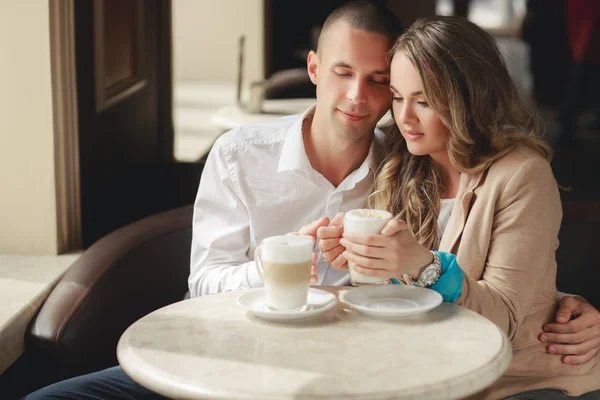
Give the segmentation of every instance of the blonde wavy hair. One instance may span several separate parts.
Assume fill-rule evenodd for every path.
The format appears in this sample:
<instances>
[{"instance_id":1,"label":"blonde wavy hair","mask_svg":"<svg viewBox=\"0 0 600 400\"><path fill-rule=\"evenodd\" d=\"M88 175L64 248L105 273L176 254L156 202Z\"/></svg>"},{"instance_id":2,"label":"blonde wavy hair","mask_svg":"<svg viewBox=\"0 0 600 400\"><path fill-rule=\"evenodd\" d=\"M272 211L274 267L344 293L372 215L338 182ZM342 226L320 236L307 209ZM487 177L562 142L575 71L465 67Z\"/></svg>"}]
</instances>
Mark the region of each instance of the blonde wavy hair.
<instances>
[{"instance_id":1,"label":"blonde wavy hair","mask_svg":"<svg viewBox=\"0 0 600 400\"><path fill-rule=\"evenodd\" d=\"M533 149L550 162L551 148L537 136L537 125L533 107L526 100L510 77L495 41L489 34L471 22L459 17L434 16L417 20L396 42L389 54L390 61L400 51L408 57L421 77L423 91L429 104L438 114L449 131L446 145L450 161L461 173L474 174L487 170L494 162L517 146L525 146ZM433 250L438 246L437 220L439 212L441 195L445 191L447 178L428 155L416 157L408 151L405 141L395 123L385 129L384 148L386 153L377 174L375 190L370 199L370 207L388 210L407 223L409 229L421 245Z\"/></svg>"}]
</instances>

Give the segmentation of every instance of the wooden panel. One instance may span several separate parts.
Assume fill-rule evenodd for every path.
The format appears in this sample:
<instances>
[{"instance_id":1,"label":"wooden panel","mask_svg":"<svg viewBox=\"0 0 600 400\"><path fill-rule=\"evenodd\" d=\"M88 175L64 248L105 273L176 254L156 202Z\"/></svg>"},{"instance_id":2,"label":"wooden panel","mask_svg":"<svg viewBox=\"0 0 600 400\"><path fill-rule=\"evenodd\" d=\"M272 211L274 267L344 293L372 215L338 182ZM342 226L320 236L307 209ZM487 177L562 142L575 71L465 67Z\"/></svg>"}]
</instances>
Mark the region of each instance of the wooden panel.
<instances>
[{"instance_id":1,"label":"wooden panel","mask_svg":"<svg viewBox=\"0 0 600 400\"><path fill-rule=\"evenodd\" d=\"M110 5L108 1L75 0L76 56L79 132L82 242L84 249L106 234L126 224L148 215L193 202L192 188L197 189L199 175L193 175L193 182L188 182L179 167L172 165L173 155L171 51L171 2L167 0L152 0L134 1L142 20L133 18L121 6L121 1ZM128 32L132 40L122 39L125 44L136 47L137 60L142 60L142 64L132 63L135 57L127 59L123 66L112 70L113 84L107 77L110 63L105 62L105 54L122 54L107 43L106 31L120 24L112 20L134 22L131 28L120 28L120 32ZM111 98L108 90L127 80L126 75L143 79L143 87L127 86ZM193 165L194 173L201 171L201 166Z\"/></svg>"},{"instance_id":2,"label":"wooden panel","mask_svg":"<svg viewBox=\"0 0 600 400\"><path fill-rule=\"evenodd\" d=\"M81 220L80 173L79 164L79 136L78 106L76 74L74 0L50 0L50 26L53 97L56 191L57 213L57 241L59 254L79 249L82 245Z\"/></svg>"},{"instance_id":3,"label":"wooden panel","mask_svg":"<svg viewBox=\"0 0 600 400\"><path fill-rule=\"evenodd\" d=\"M143 52L144 37L143 14L143 0L95 0L94 7L94 26L96 90L96 109L100 111L116 103L142 88L145 84Z\"/></svg>"},{"instance_id":4,"label":"wooden panel","mask_svg":"<svg viewBox=\"0 0 600 400\"><path fill-rule=\"evenodd\" d=\"M137 75L137 62L135 54L136 50L135 28L139 23L136 19L136 0L104 0L104 51L105 55L104 60L105 75L104 80L105 90L122 81Z\"/></svg>"}]
</instances>

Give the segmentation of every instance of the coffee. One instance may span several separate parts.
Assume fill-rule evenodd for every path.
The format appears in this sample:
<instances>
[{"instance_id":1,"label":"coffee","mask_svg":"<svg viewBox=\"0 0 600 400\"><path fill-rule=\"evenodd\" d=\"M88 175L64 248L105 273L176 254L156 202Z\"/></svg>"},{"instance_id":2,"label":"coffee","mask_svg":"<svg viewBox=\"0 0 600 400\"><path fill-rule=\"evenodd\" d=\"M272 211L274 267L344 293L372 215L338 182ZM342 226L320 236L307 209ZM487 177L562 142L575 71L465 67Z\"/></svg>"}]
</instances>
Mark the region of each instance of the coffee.
<instances>
[{"instance_id":1,"label":"coffee","mask_svg":"<svg viewBox=\"0 0 600 400\"><path fill-rule=\"evenodd\" d=\"M272 283L279 285L293 285L301 282L310 281L310 273L311 261L290 264L284 263L276 263L263 260L264 275L264 279Z\"/></svg>"},{"instance_id":2,"label":"coffee","mask_svg":"<svg viewBox=\"0 0 600 400\"><path fill-rule=\"evenodd\" d=\"M276 236L264 239L257 253L257 260L265 285L266 304L273 309L300 309L306 306L311 274L313 243L312 238L300 236Z\"/></svg>"},{"instance_id":3,"label":"coffee","mask_svg":"<svg viewBox=\"0 0 600 400\"><path fill-rule=\"evenodd\" d=\"M347 212L344 217L344 232L351 232L366 233L375 234L379 234L388 221L393 217L391 213L383 210L363 209L356 209ZM350 280L353 285L370 284L385 284L389 280L376 277L368 276L354 271L354 264L348 261Z\"/></svg>"},{"instance_id":4,"label":"coffee","mask_svg":"<svg viewBox=\"0 0 600 400\"><path fill-rule=\"evenodd\" d=\"M277 263L272 263L265 260L263 262L265 286L267 302L272 308L281 309L293 309L302 307L306 304L311 274L311 261L291 264Z\"/></svg>"}]
</instances>

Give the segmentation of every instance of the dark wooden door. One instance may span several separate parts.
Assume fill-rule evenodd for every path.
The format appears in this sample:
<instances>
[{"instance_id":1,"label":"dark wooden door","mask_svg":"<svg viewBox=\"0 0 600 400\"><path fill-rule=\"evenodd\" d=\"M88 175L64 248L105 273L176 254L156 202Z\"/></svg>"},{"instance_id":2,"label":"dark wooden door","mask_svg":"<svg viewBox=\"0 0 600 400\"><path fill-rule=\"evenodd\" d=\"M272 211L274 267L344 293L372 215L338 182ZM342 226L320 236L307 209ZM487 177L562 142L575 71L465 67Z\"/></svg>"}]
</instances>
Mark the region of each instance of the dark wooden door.
<instances>
[{"instance_id":1,"label":"dark wooden door","mask_svg":"<svg viewBox=\"0 0 600 400\"><path fill-rule=\"evenodd\" d=\"M173 145L171 55L171 2L167 0L94 0L75 2L75 22L80 168L82 243L85 248L107 233L142 217L192 202L202 166L179 165L173 161Z\"/></svg>"}]
</instances>

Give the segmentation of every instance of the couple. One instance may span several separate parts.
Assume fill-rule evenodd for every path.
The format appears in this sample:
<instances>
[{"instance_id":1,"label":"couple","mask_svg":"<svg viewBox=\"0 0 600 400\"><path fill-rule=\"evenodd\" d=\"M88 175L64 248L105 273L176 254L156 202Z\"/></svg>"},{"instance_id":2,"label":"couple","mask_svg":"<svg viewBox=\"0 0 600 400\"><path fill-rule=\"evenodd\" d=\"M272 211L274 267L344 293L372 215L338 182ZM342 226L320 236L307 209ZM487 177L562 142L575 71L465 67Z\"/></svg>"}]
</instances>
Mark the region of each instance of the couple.
<instances>
[{"instance_id":1,"label":"couple","mask_svg":"<svg viewBox=\"0 0 600 400\"><path fill-rule=\"evenodd\" d=\"M415 23L398 42L398 20L386 9L363 1L345 4L331 13L323 27L317 51L310 53L307 64L310 77L317 87L317 104L302 115L236 129L222 136L215 144L207 160L196 199L189 284L192 297L263 284L250 255L263 238L294 231L320 238L321 258L313 270L313 283L329 285L349 284L345 260L355 261L366 275L419 279L420 270L437 256L445 269L431 288L446 292L445 299L475 310L500 325L513 341L514 361L505 377L478 398L503 398L536 389L550 389L522 398L568 398L562 392L577 396L598 389L598 312L581 299L565 297L557 316L554 253L561 212L556 182L544 157L544 144L526 134L532 127L491 38L467 21L439 17ZM117 367L45 387L26 399L56 398L75 399L109 398L161 399L133 382ZM388 209L399 216L380 236L340 236L332 221L338 213L365 206L370 201L374 207ZM397 127L384 134L374 126L391 107ZM541 333L544 323L550 330Z\"/></svg>"},{"instance_id":2,"label":"couple","mask_svg":"<svg viewBox=\"0 0 600 400\"><path fill-rule=\"evenodd\" d=\"M313 268L313 283L331 285L348 284L346 261L355 262L358 273L385 278L402 277L419 282L422 271L438 257L443 271L430 288L441 293L444 298L482 314L503 329L513 343L513 361L504 378L474 398L505 398L566 399L574 395L600 399L600 379L598 327L588 322L590 340L576 351L567 343L580 340L580 334L563 336L574 324L549 324L550 332L542 335L542 326L556 319L556 251L562 212L558 186L549 165L550 148L536 136L535 119L510 78L494 40L481 29L463 19L438 17L418 21L395 42L392 20L362 9L371 7L361 3L345 5L331 14L322 30L317 52L308 56L308 73L317 87L317 104L303 115L234 130L220 138L209 157L196 200L190 288L193 297L263 284L250 256L262 238L297 230L300 221L313 221L298 231L320 239L321 260ZM340 234L334 215L367 204L397 214L380 235ZM383 135L374 127L390 107L396 124Z\"/></svg>"}]
</instances>

